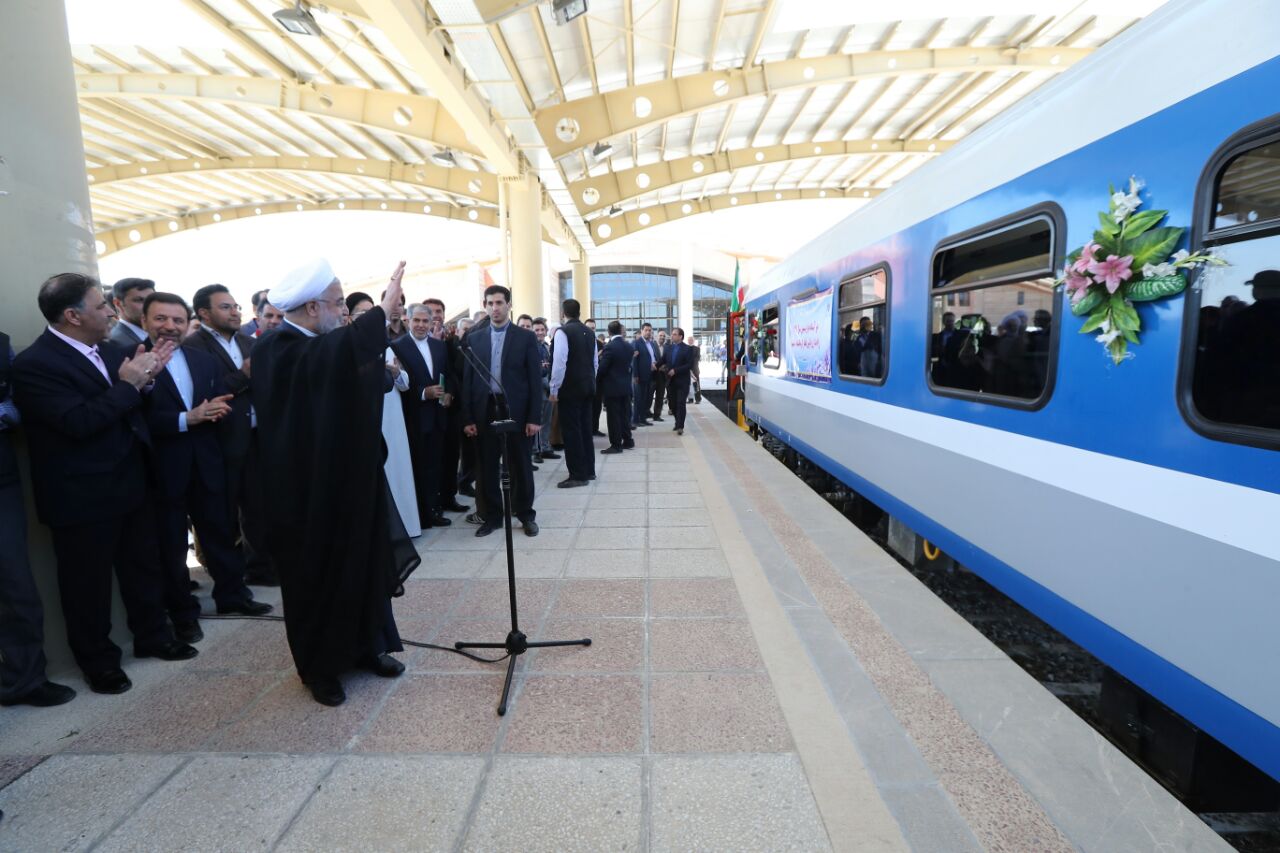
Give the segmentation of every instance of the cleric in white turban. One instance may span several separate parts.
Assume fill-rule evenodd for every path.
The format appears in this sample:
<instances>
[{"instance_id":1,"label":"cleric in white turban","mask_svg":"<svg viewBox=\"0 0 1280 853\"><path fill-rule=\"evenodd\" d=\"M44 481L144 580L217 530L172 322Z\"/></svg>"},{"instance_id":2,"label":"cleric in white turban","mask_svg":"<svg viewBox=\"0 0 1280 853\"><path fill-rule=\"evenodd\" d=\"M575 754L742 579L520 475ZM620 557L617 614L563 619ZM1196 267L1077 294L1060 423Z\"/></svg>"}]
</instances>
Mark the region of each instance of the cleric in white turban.
<instances>
[{"instance_id":1,"label":"cleric in white turban","mask_svg":"<svg viewBox=\"0 0 1280 853\"><path fill-rule=\"evenodd\" d=\"M345 306L341 286L328 263L319 259L295 270L269 291L268 301L286 313L282 327L259 340L253 350L252 398L256 412L267 521L267 549L280 574L288 640L298 673L317 701L330 706L346 701L339 675L358 666L386 677L399 676L405 667L388 653L402 650L389 601L420 560L394 508L383 469L382 410L384 387L387 312L401 300L402 262L392 276L381 307L370 310L349 325L342 325Z\"/></svg>"}]
</instances>

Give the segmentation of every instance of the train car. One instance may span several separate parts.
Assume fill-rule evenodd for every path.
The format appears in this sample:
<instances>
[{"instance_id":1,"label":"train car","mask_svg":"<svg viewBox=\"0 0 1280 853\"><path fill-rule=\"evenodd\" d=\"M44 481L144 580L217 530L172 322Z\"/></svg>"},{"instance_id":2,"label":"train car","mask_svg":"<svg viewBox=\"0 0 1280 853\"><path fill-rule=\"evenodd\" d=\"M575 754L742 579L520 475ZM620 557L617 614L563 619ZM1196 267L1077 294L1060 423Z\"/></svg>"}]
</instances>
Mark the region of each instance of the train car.
<instances>
[{"instance_id":1,"label":"train car","mask_svg":"<svg viewBox=\"0 0 1280 853\"><path fill-rule=\"evenodd\" d=\"M1280 15L1270 0L1175 0L764 274L749 293L750 364L745 407L748 420L797 449L1272 777L1280 778L1280 244ZM1207 252L1222 264L1197 263Z\"/></svg>"}]
</instances>

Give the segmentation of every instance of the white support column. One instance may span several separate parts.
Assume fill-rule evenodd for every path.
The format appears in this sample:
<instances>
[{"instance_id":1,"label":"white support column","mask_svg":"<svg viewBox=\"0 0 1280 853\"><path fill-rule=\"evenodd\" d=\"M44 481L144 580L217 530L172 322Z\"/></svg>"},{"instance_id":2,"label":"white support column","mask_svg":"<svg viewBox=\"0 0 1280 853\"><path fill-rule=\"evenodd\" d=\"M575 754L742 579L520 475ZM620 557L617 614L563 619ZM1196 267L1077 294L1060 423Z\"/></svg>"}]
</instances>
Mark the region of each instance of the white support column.
<instances>
[{"instance_id":1,"label":"white support column","mask_svg":"<svg viewBox=\"0 0 1280 853\"><path fill-rule=\"evenodd\" d=\"M37 287L52 274L70 272L97 275L97 263L74 75L63 2L44 0L5 0L0 28L0 180L0 326L19 352L32 343L46 325L37 308ZM21 433L15 439L26 496L29 562L44 606L44 646L50 676L73 668L60 609L54 557L46 528L37 524L30 496L30 478ZM127 641L128 632L118 600L113 615L116 642Z\"/></svg>"},{"instance_id":2,"label":"white support column","mask_svg":"<svg viewBox=\"0 0 1280 853\"><path fill-rule=\"evenodd\" d=\"M533 175L526 175L518 180L505 180L506 225L510 232L509 243L510 248L509 269L513 314L525 313L536 316L544 312L543 266L541 232L541 187Z\"/></svg>"},{"instance_id":3,"label":"white support column","mask_svg":"<svg viewBox=\"0 0 1280 853\"><path fill-rule=\"evenodd\" d=\"M583 320L587 319L592 316L590 274L589 260L584 253L579 261L574 261L572 266L573 278L573 296L580 304Z\"/></svg>"},{"instance_id":4,"label":"white support column","mask_svg":"<svg viewBox=\"0 0 1280 853\"><path fill-rule=\"evenodd\" d=\"M677 272L677 323L684 331L687 339L693 335L693 247L687 243L681 247L680 261Z\"/></svg>"}]
</instances>

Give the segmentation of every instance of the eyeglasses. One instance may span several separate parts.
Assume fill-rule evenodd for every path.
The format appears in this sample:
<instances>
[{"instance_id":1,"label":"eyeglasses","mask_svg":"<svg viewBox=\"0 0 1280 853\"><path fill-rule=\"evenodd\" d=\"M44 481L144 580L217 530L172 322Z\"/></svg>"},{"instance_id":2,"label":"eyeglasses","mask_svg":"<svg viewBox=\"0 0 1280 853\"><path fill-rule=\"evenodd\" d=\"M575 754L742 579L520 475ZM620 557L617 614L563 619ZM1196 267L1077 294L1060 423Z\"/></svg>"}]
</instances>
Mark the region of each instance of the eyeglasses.
<instances>
[{"instance_id":1,"label":"eyeglasses","mask_svg":"<svg viewBox=\"0 0 1280 853\"><path fill-rule=\"evenodd\" d=\"M215 307L219 310L225 311L230 310L240 311L242 307L238 304L221 304Z\"/></svg>"}]
</instances>

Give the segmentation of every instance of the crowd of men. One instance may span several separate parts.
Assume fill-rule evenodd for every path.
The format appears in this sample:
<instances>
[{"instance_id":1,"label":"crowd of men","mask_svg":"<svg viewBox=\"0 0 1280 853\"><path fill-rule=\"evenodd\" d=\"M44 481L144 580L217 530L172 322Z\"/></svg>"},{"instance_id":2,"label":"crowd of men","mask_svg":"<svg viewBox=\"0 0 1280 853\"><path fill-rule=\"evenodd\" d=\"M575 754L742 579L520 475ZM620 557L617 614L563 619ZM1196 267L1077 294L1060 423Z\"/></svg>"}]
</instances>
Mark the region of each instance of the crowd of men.
<instances>
[{"instance_id":1,"label":"crowd of men","mask_svg":"<svg viewBox=\"0 0 1280 853\"><path fill-rule=\"evenodd\" d=\"M595 446L602 410L607 414L607 455L634 448L633 430L664 420L664 407L682 435L691 385L697 379L699 354L678 328L656 334L647 322L632 341L617 320L600 336L575 299L563 301L560 322L512 313L510 290L496 284L484 290L484 311L450 324L439 298L405 306L398 268L379 303L363 292L346 296L326 262L315 262L252 298L253 318L247 323L227 286L208 284L188 302L142 278L124 278L106 290L92 277L64 273L43 282L36 298L48 328L19 355L0 332L0 704L59 705L75 697L72 688L48 681L43 650L43 609L28 563L25 512L11 435L19 426L26 432L37 518L50 531L68 645L91 690L114 695L132 687L111 632L112 574L124 603L135 656L175 661L194 658L203 633L187 557L191 548L209 574L216 613L262 616L273 608L255 600L250 586L281 586L291 649L300 675L318 701L333 706L346 699L338 676L356 666L390 678L403 672L389 598L419 559L406 537L453 522L445 513L464 513L481 538L504 526L499 466L511 472L512 513L526 536L538 536L533 470L563 450L567 471L558 488L583 487L596 478ZM383 418L390 395L399 403L392 427ZM458 502L459 495L475 497L475 510ZM300 528L328 532L303 537Z\"/></svg>"}]
</instances>

